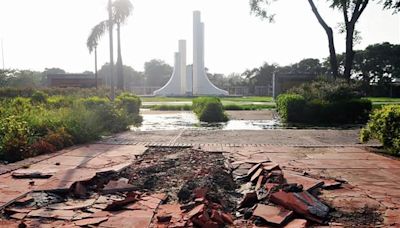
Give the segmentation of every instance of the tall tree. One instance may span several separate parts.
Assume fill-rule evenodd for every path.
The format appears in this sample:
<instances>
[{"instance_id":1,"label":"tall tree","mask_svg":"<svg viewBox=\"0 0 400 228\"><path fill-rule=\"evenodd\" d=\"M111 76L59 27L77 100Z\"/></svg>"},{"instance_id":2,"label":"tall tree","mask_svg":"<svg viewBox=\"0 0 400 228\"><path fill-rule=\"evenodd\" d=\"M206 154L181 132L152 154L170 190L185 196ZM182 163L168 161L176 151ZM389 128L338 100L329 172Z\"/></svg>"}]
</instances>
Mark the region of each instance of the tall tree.
<instances>
[{"instance_id":1,"label":"tall tree","mask_svg":"<svg viewBox=\"0 0 400 228\"><path fill-rule=\"evenodd\" d=\"M131 15L133 8L133 7L132 3L128 0L117 0L113 2L113 6L114 22L116 24L117 28L117 63L116 61L117 69L117 88L121 90L125 89L124 88L124 83L123 66L121 50L121 24L125 23L127 18Z\"/></svg>"},{"instance_id":2,"label":"tall tree","mask_svg":"<svg viewBox=\"0 0 400 228\"><path fill-rule=\"evenodd\" d=\"M107 29L107 21L102 21L97 25L93 27L89 36L87 40L87 46L89 50L89 53L92 53L94 50L95 64L95 71L96 89L98 86L98 79L97 60L97 49L98 43L101 37L105 32Z\"/></svg>"},{"instance_id":3,"label":"tall tree","mask_svg":"<svg viewBox=\"0 0 400 228\"><path fill-rule=\"evenodd\" d=\"M354 53L353 49L354 45L355 25L366 8L370 0L327 0L332 8L341 10L343 15L346 35L346 41L345 68L343 73L343 77L350 81L352 66L353 68ZM328 38L328 43L330 54L330 64L331 72L335 78L339 76L338 67L338 62L335 48L333 30L325 21L319 12L313 0L307 0L320 25L322 26L326 33ZM268 19L269 21L273 21L274 15L269 12L269 6L274 0L250 0L251 11L261 18ZM385 0L383 3L385 9L394 9L397 13L400 8L400 0Z\"/></svg>"},{"instance_id":4,"label":"tall tree","mask_svg":"<svg viewBox=\"0 0 400 228\"><path fill-rule=\"evenodd\" d=\"M336 8L342 11L343 15L345 28L346 38L346 50L345 55L344 78L350 81L352 66L353 68L354 54L354 44L355 26L360 17L366 8L370 0L332 0L331 8Z\"/></svg>"},{"instance_id":5,"label":"tall tree","mask_svg":"<svg viewBox=\"0 0 400 228\"><path fill-rule=\"evenodd\" d=\"M117 89L123 90L124 88L123 64L122 60L121 47L121 26L131 14L133 9L133 6L129 0L117 0L113 2L109 1L108 6L109 14L110 16L108 20L101 22L93 28L91 33L88 39L87 44L89 51L94 50L96 56L96 48L99 40L105 33L108 30L110 34L110 54L111 69L113 66L113 61L111 61L114 58L111 56L112 42L112 29L115 23L117 30L117 63L116 61L117 69ZM113 80L111 77L111 84L113 84ZM97 65L97 61L95 59L95 65Z\"/></svg>"}]
</instances>

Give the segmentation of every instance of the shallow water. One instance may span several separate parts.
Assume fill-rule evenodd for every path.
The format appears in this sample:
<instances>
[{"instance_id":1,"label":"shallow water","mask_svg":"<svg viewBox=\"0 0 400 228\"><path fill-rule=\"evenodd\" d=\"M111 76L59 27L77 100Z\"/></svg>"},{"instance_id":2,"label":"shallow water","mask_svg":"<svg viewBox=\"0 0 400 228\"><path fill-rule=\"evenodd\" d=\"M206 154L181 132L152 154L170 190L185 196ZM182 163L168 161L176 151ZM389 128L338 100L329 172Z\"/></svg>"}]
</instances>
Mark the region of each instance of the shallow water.
<instances>
[{"instance_id":1,"label":"shallow water","mask_svg":"<svg viewBox=\"0 0 400 228\"><path fill-rule=\"evenodd\" d=\"M188 129L211 130L219 129L222 130L255 130L274 129L282 127L278 120L231 120L226 123L215 123L211 124L205 123L201 123L193 113L185 112L179 112L181 113L163 114L143 114L143 121L141 126L139 127L132 128L132 130L137 131L171 130Z\"/></svg>"},{"instance_id":2,"label":"shallow water","mask_svg":"<svg viewBox=\"0 0 400 228\"><path fill-rule=\"evenodd\" d=\"M200 122L194 114L190 112L177 112L175 113L144 114L142 114L143 120L141 127L132 127L131 130L136 131L146 131L169 130L194 129L199 130L262 130L285 129L357 129L362 127L362 125L347 125L319 126L299 124L293 124L289 125L280 122L279 119L265 120L231 120L225 123L212 123L212 124Z\"/></svg>"}]
</instances>

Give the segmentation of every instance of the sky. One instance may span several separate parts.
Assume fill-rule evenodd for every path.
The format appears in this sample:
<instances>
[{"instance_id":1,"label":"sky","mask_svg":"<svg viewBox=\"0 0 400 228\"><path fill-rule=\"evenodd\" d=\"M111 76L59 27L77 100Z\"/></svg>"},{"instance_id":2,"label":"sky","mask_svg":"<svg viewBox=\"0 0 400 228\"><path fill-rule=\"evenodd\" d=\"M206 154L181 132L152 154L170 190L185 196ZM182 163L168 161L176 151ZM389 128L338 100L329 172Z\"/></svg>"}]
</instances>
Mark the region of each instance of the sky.
<instances>
[{"instance_id":1,"label":"sky","mask_svg":"<svg viewBox=\"0 0 400 228\"><path fill-rule=\"evenodd\" d=\"M227 74L235 72L241 73L248 69L261 66L265 62L283 65L292 64L309 57L322 59L329 55L326 34L315 18L306 0L279 0L271 6L272 13L276 13L275 23L269 23L250 14L248 0L131 0L134 6L133 14L122 28L122 49L123 63L141 72L145 62L154 59L161 59L173 66L173 55L178 49L178 39L187 39L188 63L192 63L192 12L199 9L202 13L202 19L205 23L205 63L210 72ZM3 41L5 68L38 70L42 72L45 68L58 67L72 73L79 73L87 70L94 71L94 56L88 53L86 41L92 27L107 17L106 0L0 0L0 37ZM356 27L361 32L362 40L355 48L362 49L369 45L386 41L396 44L400 44L400 14L392 15L392 11L383 11L381 6L372 1L360 19ZM342 14L328 7L325 0L314 0L324 18L336 30L335 39L336 49L339 54L345 50L344 36L338 33L338 24L342 19ZM99 67L109 61L108 36L104 36L100 42L98 55Z\"/></svg>"}]
</instances>

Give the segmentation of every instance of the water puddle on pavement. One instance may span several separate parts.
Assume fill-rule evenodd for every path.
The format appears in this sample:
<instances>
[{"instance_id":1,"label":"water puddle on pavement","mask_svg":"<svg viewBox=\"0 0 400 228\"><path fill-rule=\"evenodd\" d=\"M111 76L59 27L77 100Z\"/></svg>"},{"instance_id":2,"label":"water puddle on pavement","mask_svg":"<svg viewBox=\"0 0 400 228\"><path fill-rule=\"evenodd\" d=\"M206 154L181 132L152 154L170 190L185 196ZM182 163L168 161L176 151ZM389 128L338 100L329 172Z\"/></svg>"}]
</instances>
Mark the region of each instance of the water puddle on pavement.
<instances>
[{"instance_id":1,"label":"water puddle on pavement","mask_svg":"<svg viewBox=\"0 0 400 228\"><path fill-rule=\"evenodd\" d=\"M226 123L215 123L211 124L205 123L201 123L193 113L187 112L179 112L181 113L163 114L143 114L143 121L141 126L132 128L133 131L144 131L167 130L192 129L207 130L258 130L273 129L282 128L282 126L278 120L231 120Z\"/></svg>"}]
</instances>

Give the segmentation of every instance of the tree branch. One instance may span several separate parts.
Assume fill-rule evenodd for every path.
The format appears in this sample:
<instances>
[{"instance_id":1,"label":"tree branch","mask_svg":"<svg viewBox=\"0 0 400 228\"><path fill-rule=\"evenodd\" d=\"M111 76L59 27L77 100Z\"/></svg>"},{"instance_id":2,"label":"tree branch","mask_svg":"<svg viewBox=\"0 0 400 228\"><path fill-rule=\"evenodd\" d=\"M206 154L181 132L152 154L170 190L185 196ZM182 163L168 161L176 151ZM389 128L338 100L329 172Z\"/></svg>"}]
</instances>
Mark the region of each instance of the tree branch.
<instances>
[{"instance_id":1,"label":"tree branch","mask_svg":"<svg viewBox=\"0 0 400 228\"><path fill-rule=\"evenodd\" d=\"M308 0L309 3L311 7L313 12L317 18L317 19L321 25L325 30L327 30L331 29L324 20L321 16L313 1L314 0Z\"/></svg>"}]
</instances>

